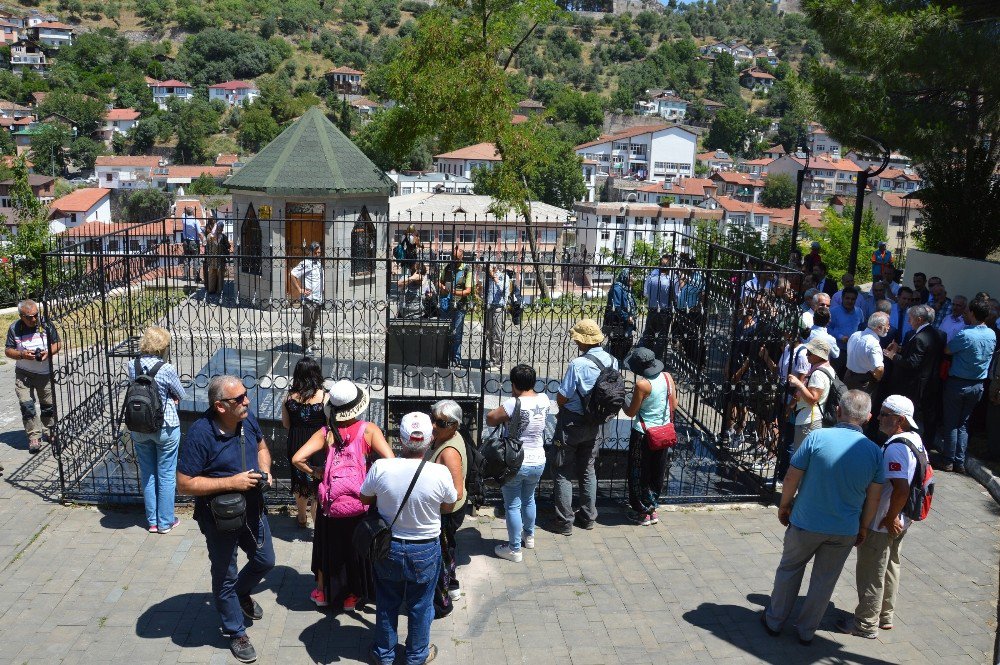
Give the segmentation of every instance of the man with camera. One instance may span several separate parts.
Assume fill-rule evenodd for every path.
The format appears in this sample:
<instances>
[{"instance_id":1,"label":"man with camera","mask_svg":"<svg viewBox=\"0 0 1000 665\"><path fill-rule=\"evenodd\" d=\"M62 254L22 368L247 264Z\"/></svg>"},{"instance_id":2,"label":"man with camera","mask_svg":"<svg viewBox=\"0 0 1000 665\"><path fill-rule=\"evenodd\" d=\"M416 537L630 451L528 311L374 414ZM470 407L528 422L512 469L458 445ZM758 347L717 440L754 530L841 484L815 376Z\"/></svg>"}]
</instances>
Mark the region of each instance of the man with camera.
<instances>
[{"instance_id":1,"label":"man with camera","mask_svg":"<svg viewBox=\"0 0 1000 665\"><path fill-rule=\"evenodd\" d=\"M256 417L250 413L248 393L239 377L225 375L212 378L208 386L209 408L189 429L177 463L177 493L196 496L194 517L205 537L209 556L214 601L222 619L222 635L230 639L230 648L235 658L244 663L255 662L257 655L246 634L245 619L257 620L263 618L263 610L251 597L251 592L275 563L275 556L264 504L263 490L270 485L271 455ZM237 549L243 549L249 562L237 571Z\"/></svg>"},{"instance_id":2,"label":"man with camera","mask_svg":"<svg viewBox=\"0 0 1000 665\"><path fill-rule=\"evenodd\" d=\"M31 454L37 454L41 449L43 436L48 437L50 428L54 425L55 411L52 385L50 377L50 357L60 350L60 340L54 327L40 320L39 306L34 300L26 299L18 304L19 319L11 324L7 336L5 352L6 357L15 360L15 389ZM40 409L36 410L36 398Z\"/></svg>"}]
</instances>

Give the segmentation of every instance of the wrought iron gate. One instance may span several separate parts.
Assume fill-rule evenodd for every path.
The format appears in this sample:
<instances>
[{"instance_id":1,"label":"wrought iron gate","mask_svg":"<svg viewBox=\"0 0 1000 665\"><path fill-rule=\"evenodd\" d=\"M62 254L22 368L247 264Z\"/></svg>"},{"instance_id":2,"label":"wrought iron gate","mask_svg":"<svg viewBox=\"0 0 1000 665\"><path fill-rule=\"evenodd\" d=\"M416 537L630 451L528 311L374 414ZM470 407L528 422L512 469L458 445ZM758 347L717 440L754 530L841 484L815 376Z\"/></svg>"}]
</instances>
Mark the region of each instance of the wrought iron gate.
<instances>
[{"instance_id":1,"label":"wrought iron gate","mask_svg":"<svg viewBox=\"0 0 1000 665\"><path fill-rule=\"evenodd\" d=\"M568 362L579 353L567 334L578 318L592 318L605 325L611 344L628 345L614 321L605 319L609 288L624 269L630 271L636 329L631 341L646 343L659 353L678 384L680 443L670 456L664 488L666 502L759 500L774 477L782 397L776 373L763 358L777 359L798 315L783 290L792 274L785 268L679 232L660 232L649 247L633 254L590 254L571 244L574 235L538 219L533 252L524 227L482 219L364 221L365 244L358 242L355 222L325 222L344 243L331 243L319 262L324 272L323 304L316 335L324 376L350 379L369 388L373 401L366 417L394 437L400 415L443 398L455 398L466 412L466 436L478 442L486 413L511 392L507 372L519 362L535 367L541 389L554 398ZM302 355L302 304L287 297L287 262L302 259L282 256L284 244L263 242L283 221L248 219L231 257L199 257L226 266L221 294L207 294L203 282L184 281L183 258L171 220L132 226L95 240L68 241L46 256L44 312L63 338L64 350L52 360L58 415L54 446L64 499L87 501L132 501L141 498L134 452L118 415L125 386L125 363L138 354L138 341L146 325L160 324L172 331L171 359L188 391L179 408L184 427L206 410L209 378L226 372L242 378L274 450L274 475L281 481L273 499L288 500L288 466L280 414L294 364ZM502 268L519 288L523 306L517 323L506 307L496 357L492 357L484 312L483 274L488 267ZM629 422L622 417L603 430L598 472L601 495L618 499L625 497ZM442 294L432 296L456 246L462 246L476 286L465 307L453 301L448 313L434 312ZM651 312L641 292L662 251L673 255L669 271L676 285L665 308ZM401 260L394 257L396 242L412 222L422 242ZM724 429L742 427L743 437L733 440L719 439ZM454 310L463 311L462 337L456 344ZM406 282L404 277L424 268L429 279ZM733 360L749 364L736 380ZM450 367L456 349L464 362ZM549 287L545 298L539 280Z\"/></svg>"}]
</instances>

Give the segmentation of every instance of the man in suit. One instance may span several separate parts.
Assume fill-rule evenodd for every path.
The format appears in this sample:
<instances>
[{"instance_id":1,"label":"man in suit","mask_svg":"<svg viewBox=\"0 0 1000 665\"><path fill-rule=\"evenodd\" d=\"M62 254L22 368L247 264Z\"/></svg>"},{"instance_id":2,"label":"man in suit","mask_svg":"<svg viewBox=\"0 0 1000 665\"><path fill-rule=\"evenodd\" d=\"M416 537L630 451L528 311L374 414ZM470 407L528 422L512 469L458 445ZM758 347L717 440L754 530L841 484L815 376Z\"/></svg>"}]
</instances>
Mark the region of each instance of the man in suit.
<instances>
[{"instance_id":1,"label":"man in suit","mask_svg":"<svg viewBox=\"0 0 1000 665\"><path fill-rule=\"evenodd\" d=\"M814 266L813 275L817 282L816 287L819 291L827 294L832 297L838 290L836 280L832 279L827 276L827 267L824 263L820 262Z\"/></svg>"},{"instance_id":2,"label":"man in suit","mask_svg":"<svg viewBox=\"0 0 1000 665\"><path fill-rule=\"evenodd\" d=\"M894 343L885 350L884 356L890 360L890 376L886 392L906 396L915 404L915 418L925 434L929 428L928 417L933 417L935 401L941 398L938 370L944 347L944 336L932 325L935 313L932 307L925 305L915 305L910 307L907 313L913 332L909 333L902 346Z\"/></svg>"}]
</instances>

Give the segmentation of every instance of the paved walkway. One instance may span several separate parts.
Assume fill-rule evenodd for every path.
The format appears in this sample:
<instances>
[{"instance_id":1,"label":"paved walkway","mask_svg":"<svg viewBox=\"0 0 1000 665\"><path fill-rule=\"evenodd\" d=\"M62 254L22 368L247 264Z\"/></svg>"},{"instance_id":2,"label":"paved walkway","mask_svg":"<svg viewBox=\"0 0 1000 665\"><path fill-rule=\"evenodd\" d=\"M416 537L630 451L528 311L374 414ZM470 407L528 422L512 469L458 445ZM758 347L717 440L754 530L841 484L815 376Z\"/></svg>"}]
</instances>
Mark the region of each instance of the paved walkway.
<instances>
[{"instance_id":1,"label":"paved walkway","mask_svg":"<svg viewBox=\"0 0 1000 665\"><path fill-rule=\"evenodd\" d=\"M778 639L765 635L756 618L768 596L783 536L773 506L666 511L659 526L643 528L625 524L621 510L606 505L595 529L566 538L542 531L521 565L494 558L491 549L506 535L503 520L486 515L469 518L460 533L460 576L465 594L452 616L434 623L432 636L442 664L567 663L574 665L724 663L992 663L998 590L998 507L971 478L941 474L931 520L913 527L904 544L905 562L896 628L873 642L834 633L833 619L856 604L852 555L834 595L833 605L811 648L800 647L791 628ZM210 601L207 559L202 537L186 512L182 524L167 536L147 535L139 510L60 506L55 502L55 464L48 451L29 458L13 397L11 364L0 366L0 459L8 469L0 484L0 663L227 663L232 662ZM263 663L352 663L361 661L369 642L374 613L321 613L308 601L310 548L289 516L272 516L278 563L257 595L266 617L248 630Z\"/></svg>"}]
</instances>

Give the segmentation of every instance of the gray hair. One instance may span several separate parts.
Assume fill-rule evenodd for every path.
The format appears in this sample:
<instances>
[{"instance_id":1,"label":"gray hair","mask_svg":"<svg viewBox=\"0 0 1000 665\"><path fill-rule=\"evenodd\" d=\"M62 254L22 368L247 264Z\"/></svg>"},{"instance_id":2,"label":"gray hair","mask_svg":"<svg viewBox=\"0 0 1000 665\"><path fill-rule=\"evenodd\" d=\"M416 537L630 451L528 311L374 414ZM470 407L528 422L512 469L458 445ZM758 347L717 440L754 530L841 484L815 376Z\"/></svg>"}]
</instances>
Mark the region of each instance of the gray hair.
<instances>
[{"instance_id":1,"label":"gray hair","mask_svg":"<svg viewBox=\"0 0 1000 665\"><path fill-rule=\"evenodd\" d=\"M401 447L405 456L411 456L423 455L433 443L433 438L429 433L421 439L413 441L407 441L404 437L400 437Z\"/></svg>"},{"instance_id":2,"label":"gray hair","mask_svg":"<svg viewBox=\"0 0 1000 665\"><path fill-rule=\"evenodd\" d=\"M849 390L841 399L839 405L838 422L848 423L860 426L865 424L871 413L871 397L866 393L860 390Z\"/></svg>"},{"instance_id":3,"label":"gray hair","mask_svg":"<svg viewBox=\"0 0 1000 665\"><path fill-rule=\"evenodd\" d=\"M36 310L39 308L37 303L33 300L29 298L23 300L18 303L18 312L23 314L25 310L29 308L35 308Z\"/></svg>"},{"instance_id":4,"label":"gray hair","mask_svg":"<svg viewBox=\"0 0 1000 665\"><path fill-rule=\"evenodd\" d=\"M820 301L825 300L827 305L829 305L831 299L828 293L819 291L812 296L812 305L815 307L820 306Z\"/></svg>"},{"instance_id":5,"label":"gray hair","mask_svg":"<svg viewBox=\"0 0 1000 665\"><path fill-rule=\"evenodd\" d=\"M209 405L212 406L217 402L224 399L223 394L226 387L234 383L242 385L242 381L237 377L230 375L220 375L214 377L209 381L207 389Z\"/></svg>"},{"instance_id":6,"label":"gray hair","mask_svg":"<svg viewBox=\"0 0 1000 665\"><path fill-rule=\"evenodd\" d=\"M461 407L456 401L449 399L445 399L434 403L431 407L431 415L443 416L450 419L456 424L461 424L463 417L463 413Z\"/></svg>"},{"instance_id":7,"label":"gray hair","mask_svg":"<svg viewBox=\"0 0 1000 665\"><path fill-rule=\"evenodd\" d=\"M886 314L890 314L892 310L892 304L889 300L883 299L877 301L875 306L876 312L881 312Z\"/></svg>"},{"instance_id":8,"label":"gray hair","mask_svg":"<svg viewBox=\"0 0 1000 665\"><path fill-rule=\"evenodd\" d=\"M868 328L875 330L875 329L889 324L889 316L886 312L878 311L869 316L867 324Z\"/></svg>"},{"instance_id":9,"label":"gray hair","mask_svg":"<svg viewBox=\"0 0 1000 665\"><path fill-rule=\"evenodd\" d=\"M932 307L928 305L922 305L922 304L910 308L908 314L910 316L923 322L931 322L936 318L936 313Z\"/></svg>"}]
</instances>

